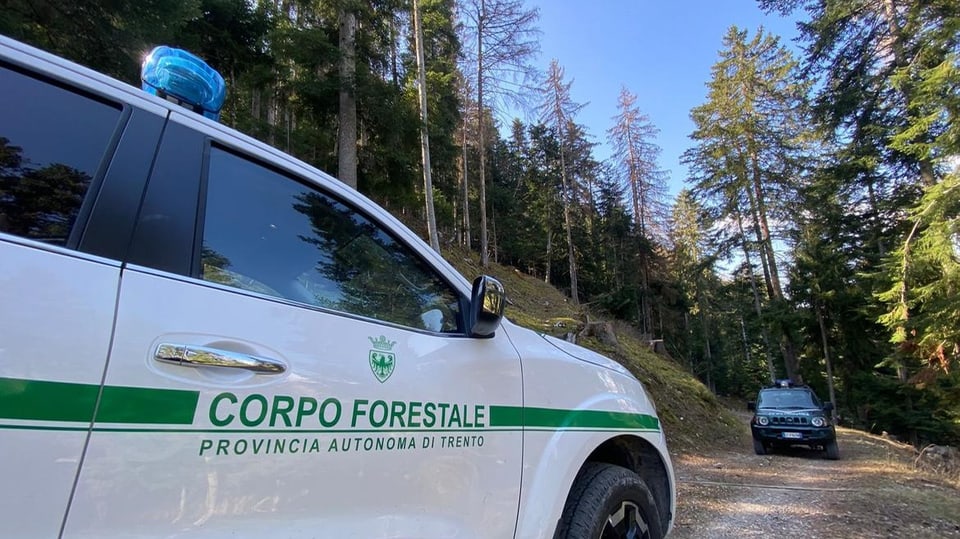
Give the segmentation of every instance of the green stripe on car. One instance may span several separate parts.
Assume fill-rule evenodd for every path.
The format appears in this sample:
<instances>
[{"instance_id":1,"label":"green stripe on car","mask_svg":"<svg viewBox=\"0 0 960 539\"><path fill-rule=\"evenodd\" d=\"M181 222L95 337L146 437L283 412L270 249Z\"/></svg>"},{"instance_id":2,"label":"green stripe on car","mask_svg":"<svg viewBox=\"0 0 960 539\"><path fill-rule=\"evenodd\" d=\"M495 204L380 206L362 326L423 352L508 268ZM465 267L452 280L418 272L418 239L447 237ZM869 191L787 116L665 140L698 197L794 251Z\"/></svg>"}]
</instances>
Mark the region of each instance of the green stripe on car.
<instances>
[{"instance_id":1,"label":"green stripe on car","mask_svg":"<svg viewBox=\"0 0 960 539\"><path fill-rule=\"evenodd\" d=\"M0 418L19 420L74 422L92 423L100 386L91 384L0 378ZM115 386L104 386L96 416L96 423L118 424L192 425L199 400L199 391ZM629 430L658 431L661 425L656 417L648 414L592 410L575 410L514 406L490 405L488 428L496 430L535 429ZM22 425L16 428L30 428Z\"/></svg>"},{"instance_id":2,"label":"green stripe on car","mask_svg":"<svg viewBox=\"0 0 960 539\"><path fill-rule=\"evenodd\" d=\"M27 420L75 422L92 422L100 386L91 384L0 378L0 418ZM121 423L187 425L192 424L199 399L199 391L113 386L104 386L96 419L98 423Z\"/></svg>"},{"instance_id":3,"label":"green stripe on car","mask_svg":"<svg viewBox=\"0 0 960 539\"><path fill-rule=\"evenodd\" d=\"M597 429L620 430L659 430L659 420L652 415L635 413L589 410L574 410L528 407L500 406L490 406L490 427L514 427L560 429Z\"/></svg>"}]
</instances>

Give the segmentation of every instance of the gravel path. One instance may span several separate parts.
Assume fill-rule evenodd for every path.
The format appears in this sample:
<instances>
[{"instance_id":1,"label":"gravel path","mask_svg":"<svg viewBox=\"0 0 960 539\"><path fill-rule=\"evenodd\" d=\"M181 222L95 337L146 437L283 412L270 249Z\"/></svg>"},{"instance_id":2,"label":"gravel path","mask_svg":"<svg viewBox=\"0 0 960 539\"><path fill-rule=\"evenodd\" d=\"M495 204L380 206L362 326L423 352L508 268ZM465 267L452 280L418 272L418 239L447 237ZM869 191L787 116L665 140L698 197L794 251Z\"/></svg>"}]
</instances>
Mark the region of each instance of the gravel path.
<instances>
[{"instance_id":1,"label":"gravel path","mask_svg":"<svg viewBox=\"0 0 960 539\"><path fill-rule=\"evenodd\" d=\"M900 537L925 538L960 538L960 492L957 481L919 471L914 468L912 449L907 446L855 431L839 429L841 460L829 461L816 452L793 450L762 456L755 455L749 445L734 451L676 455L673 459L678 480L678 517L671 539L765 537L792 538L840 537L845 539Z\"/></svg>"}]
</instances>

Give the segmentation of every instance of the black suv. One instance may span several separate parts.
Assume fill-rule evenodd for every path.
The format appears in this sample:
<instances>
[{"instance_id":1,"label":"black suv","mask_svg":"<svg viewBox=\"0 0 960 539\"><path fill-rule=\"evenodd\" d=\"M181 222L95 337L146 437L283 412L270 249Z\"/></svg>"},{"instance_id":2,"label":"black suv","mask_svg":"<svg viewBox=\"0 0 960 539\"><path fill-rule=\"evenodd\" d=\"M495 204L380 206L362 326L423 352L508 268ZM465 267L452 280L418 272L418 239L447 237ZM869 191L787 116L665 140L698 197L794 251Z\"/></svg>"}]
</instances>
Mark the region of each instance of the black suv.
<instances>
[{"instance_id":1,"label":"black suv","mask_svg":"<svg viewBox=\"0 0 960 539\"><path fill-rule=\"evenodd\" d=\"M780 382L777 386L761 389L755 402L748 402L748 409L754 412L751 424L754 449L757 455L765 454L774 448L801 445L817 450L824 450L828 459L835 460L839 458L835 429L830 420L830 413L833 409L832 403L821 404L815 393L809 388L804 386L795 386L787 382Z\"/></svg>"}]
</instances>

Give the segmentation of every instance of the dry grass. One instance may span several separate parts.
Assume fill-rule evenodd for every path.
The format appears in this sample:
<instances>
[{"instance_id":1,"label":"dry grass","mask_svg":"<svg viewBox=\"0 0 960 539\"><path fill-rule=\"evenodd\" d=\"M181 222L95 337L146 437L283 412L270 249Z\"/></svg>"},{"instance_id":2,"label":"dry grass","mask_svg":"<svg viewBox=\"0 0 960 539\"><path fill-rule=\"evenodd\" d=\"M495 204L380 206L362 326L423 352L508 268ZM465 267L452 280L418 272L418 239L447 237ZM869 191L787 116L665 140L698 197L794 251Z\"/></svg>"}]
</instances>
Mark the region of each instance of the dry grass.
<instances>
[{"instance_id":1,"label":"dry grass","mask_svg":"<svg viewBox=\"0 0 960 539\"><path fill-rule=\"evenodd\" d=\"M844 453L849 453L860 457L856 464L864 472L885 473L895 473L904 483L934 483L960 490L960 463L952 463L948 466L934 466L920 458L920 454L913 446L889 438L851 429L838 428L838 437L843 445Z\"/></svg>"}]
</instances>

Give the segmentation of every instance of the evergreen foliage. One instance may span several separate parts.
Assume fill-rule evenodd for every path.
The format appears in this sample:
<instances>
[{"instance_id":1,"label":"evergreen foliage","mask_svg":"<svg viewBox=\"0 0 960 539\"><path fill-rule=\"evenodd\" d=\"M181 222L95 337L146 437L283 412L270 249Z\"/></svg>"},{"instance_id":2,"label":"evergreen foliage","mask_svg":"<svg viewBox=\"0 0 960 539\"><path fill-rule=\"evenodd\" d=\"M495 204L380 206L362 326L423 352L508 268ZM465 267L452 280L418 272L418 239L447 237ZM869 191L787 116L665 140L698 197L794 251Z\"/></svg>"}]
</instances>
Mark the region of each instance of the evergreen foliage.
<instances>
[{"instance_id":1,"label":"evergreen foliage","mask_svg":"<svg viewBox=\"0 0 960 539\"><path fill-rule=\"evenodd\" d=\"M956 0L758 0L761 8L799 15L803 58L795 59L773 34L730 27L710 76L706 101L690 112L696 127L684 159L692 171L686 189L669 202L653 125L636 96L624 87L607 135L614 154L606 163L596 159L594 135L580 125L559 60L550 74L535 74L530 62L537 51L537 12L518 0L418 0L422 16L433 193L423 192L411 0L290 0L278 3L237 0L46 1L6 0L0 10L0 32L139 86L139 61L155 44L192 49L223 74L229 85L222 121L335 175L339 172L340 94L345 82L357 100L357 188L426 236L425 197L433 197L441 248L459 244L560 288L590 308L635 325L641 338L658 343L716 393L746 396L774 378L801 378L826 399L832 382L843 421L922 442L960 443L960 110L960 2ZM503 105L534 96L541 85L549 98L544 118L501 125ZM357 24L354 80L341 80L340 14L354 12ZM0 180L26 170L12 147L0 152Z\"/></svg>"}]
</instances>

